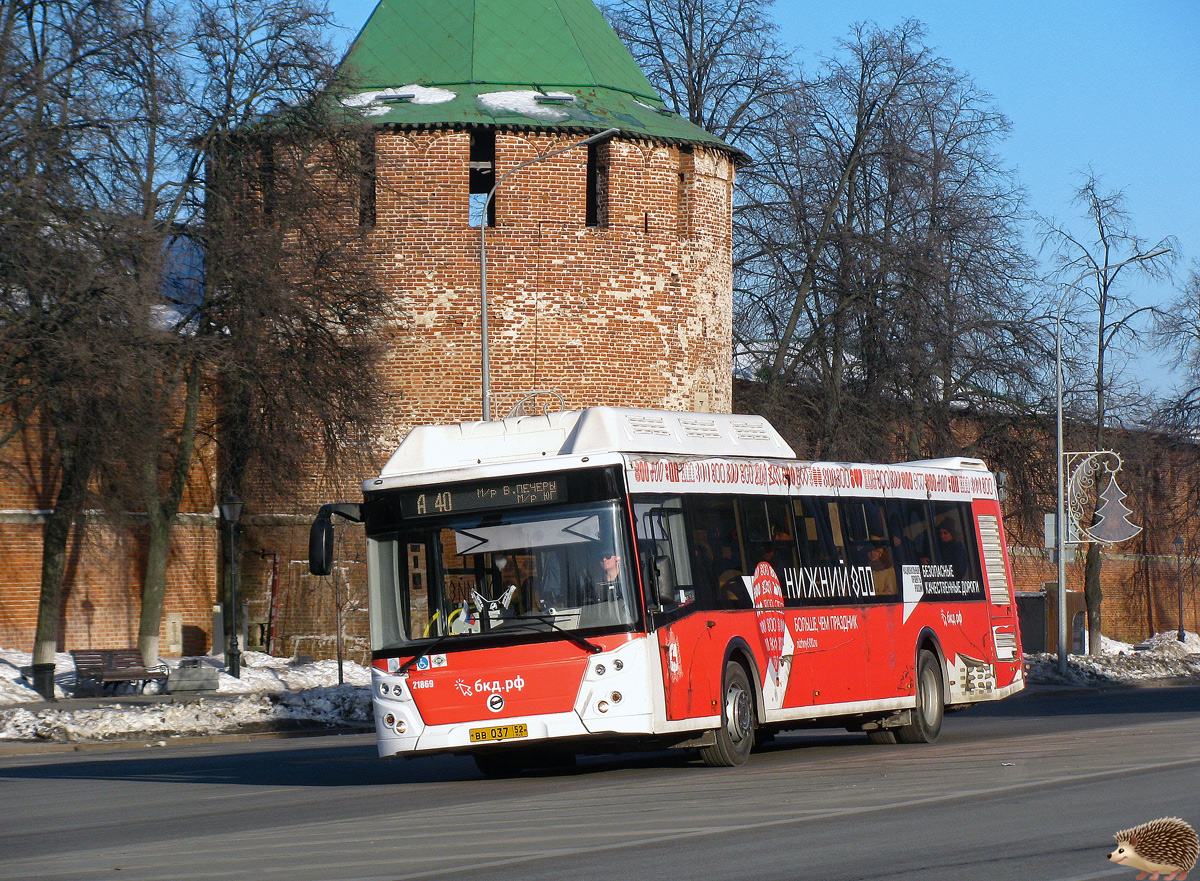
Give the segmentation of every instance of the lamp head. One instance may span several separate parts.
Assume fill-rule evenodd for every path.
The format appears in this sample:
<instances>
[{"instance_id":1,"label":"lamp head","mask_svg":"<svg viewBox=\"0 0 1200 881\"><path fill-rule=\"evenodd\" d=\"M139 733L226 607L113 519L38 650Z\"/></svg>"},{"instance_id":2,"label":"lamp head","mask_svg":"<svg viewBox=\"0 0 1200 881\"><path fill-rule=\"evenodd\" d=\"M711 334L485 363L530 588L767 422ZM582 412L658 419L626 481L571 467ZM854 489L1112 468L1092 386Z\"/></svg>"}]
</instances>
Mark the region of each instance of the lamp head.
<instances>
[{"instance_id":1,"label":"lamp head","mask_svg":"<svg viewBox=\"0 0 1200 881\"><path fill-rule=\"evenodd\" d=\"M241 499L235 494L231 493L225 495L222 499L219 506L222 518L228 522L236 524L240 519L244 505Z\"/></svg>"}]
</instances>

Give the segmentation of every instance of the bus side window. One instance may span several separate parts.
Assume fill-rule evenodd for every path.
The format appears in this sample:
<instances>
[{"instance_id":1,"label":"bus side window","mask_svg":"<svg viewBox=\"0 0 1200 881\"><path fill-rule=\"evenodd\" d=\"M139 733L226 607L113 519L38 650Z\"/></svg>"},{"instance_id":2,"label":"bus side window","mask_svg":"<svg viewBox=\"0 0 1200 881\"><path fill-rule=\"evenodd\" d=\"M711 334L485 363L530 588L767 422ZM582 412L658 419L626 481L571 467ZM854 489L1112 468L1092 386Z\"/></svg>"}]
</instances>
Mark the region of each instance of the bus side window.
<instances>
[{"instance_id":1,"label":"bus side window","mask_svg":"<svg viewBox=\"0 0 1200 881\"><path fill-rule=\"evenodd\" d=\"M734 496L702 496L688 499L693 527L693 548L696 560L699 590L712 592L701 598L715 609L752 608L752 601L742 578L746 573L740 538L738 516Z\"/></svg>"},{"instance_id":2,"label":"bus side window","mask_svg":"<svg viewBox=\"0 0 1200 881\"><path fill-rule=\"evenodd\" d=\"M884 508L881 502L873 499L842 499L840 506L844 536L846 540L847 563L854 568L870 568L875 595L880 597L895 596L898 592L893 547L889 534Z\"/></svg>"},{"instance_id":3,"label":"bus side window","mask_svg":"<svg viewBox=\"0 0 1200 881\"><path fill-rule=\"evenodd\" d=\"M934 562L933 553L933 545L935 538L927 504L921 500L900 499L887 502L887 507L894 544L897 548L901 564L928 565Z\"/></svg>"},{"instance_id":4,"label":"bus side window","mask_svg":"<svg viewBox=\"0 0 1200 881\"><path fill-rule=\"evenodd\" d=\"M790 515L790 507L786 499L760 497L743 497L739 503L744 528L745 546L748 566L745 574L752 575L763 561L770 564L781 584L785 578L785 570L796 568L796 549Z\"/></svg>"},{"instance_id":5,"label":"bus side window","mask_svg":"<svg viewBox=\"0 0 1200 881\"><path fill-rule=\"evenodd\" d=\"M791 508L787 499L769 498L766 503L771 546L774 552L773 562L778 576L783 577L782 568L795 568L797 564L797 548Z\"/></svg>"},{"instance_id":6,"label":"bus side window","mask_svg":"<svg viewBox=\"0 0 1200 881\"><path fill-rule=\"evenodd\" d=\"M802 497L793 500L793 506L796 535L801 556L802 565L806 567L826 567L839 565L831 526L829 518L828 499Z\"/></svg>"},{"instance_id":7,"label":"bus side window","mask_svg":"<svg viewBox=\"0 0 1200 881\"><path fill-rule=\"evenodd\" d=\"M969 509L965 504L953 502L935 502L932 506L937 538L935 545L937 549L937 562L952 567L956 580L981 580L978 552L972 518Z\"/></svg>"},{"instance_id":8,"label":"bus side window","mask_svg":"<svg viewBox=\"0 0 1200 881\"><path fill-rule=\"evenodd\" d=\"M634 500L634 509L639 558L643 569L643 580L647 593L646 602L648 607L665 611L694 602L696 597L688 546L682 499L675 497L640 497Z\"/></svg>"}]
</instances>

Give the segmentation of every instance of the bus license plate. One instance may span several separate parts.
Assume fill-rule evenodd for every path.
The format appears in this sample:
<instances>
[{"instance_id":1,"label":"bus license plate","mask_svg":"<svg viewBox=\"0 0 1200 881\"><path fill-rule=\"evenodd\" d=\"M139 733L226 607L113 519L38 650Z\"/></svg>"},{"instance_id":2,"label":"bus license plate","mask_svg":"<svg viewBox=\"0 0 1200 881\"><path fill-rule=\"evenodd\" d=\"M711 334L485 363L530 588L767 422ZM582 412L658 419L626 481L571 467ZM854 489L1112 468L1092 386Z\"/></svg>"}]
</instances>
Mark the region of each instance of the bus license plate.
<instances>
[{"instance_id":1,"label":"bus license plate","mask_svg":"<svg viewBox=\"0 0 1200 881\"><path fill-rule=\"evenodd\" d=\"M469 733L471 742L499 741L508 739L528 737L528 729L526 724L510 724L493 726L485 728L470 729Z\"/></svg>"}]
</instances>

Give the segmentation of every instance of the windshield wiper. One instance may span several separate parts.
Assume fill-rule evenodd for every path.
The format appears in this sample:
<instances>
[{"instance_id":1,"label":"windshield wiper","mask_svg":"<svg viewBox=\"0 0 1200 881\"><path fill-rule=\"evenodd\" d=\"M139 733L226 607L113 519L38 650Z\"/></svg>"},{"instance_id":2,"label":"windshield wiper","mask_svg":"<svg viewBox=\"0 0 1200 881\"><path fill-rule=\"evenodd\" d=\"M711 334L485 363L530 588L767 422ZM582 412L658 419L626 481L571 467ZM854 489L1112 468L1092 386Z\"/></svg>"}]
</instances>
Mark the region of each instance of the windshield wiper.
<instances>
[{"instance_id":1,"label":"windshield wiper","mask_svg":"<svg viewBox=\"0 0 1200 881\"><path fill-rule=\"evenodd\" d=\"M421 658L426 657L455 635L447 633L437 638L421 652L399 667L395 675L400 675L405 673L415 665Z\"/></svg>"},{"instance_id":2,"label":"windshield wiper","mask_svg":"<svg viewBox=\"0 0 1200 881\"><path fill-rule=\"evenodd\" d=\"M515 619L519 622L521 618L534 618L547 624L555 631L559 633L578 646L593 654L603 652L603 647L590 641L576 633L558 625L553 620L553 615L545 612L528 612Z\"/></svg>"}]
</instances>

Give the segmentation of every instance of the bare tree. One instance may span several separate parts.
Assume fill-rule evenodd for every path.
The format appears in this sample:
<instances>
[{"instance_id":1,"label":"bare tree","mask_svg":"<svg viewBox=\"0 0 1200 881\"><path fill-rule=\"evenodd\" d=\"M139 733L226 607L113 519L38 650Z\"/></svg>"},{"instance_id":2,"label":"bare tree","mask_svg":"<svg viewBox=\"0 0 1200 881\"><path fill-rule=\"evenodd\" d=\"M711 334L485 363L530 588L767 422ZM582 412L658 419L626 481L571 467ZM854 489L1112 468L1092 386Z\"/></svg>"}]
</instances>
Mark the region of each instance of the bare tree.
<instances>
[{"instance_id":1,"label":"bare tree","mask_svg":"<svg viewBox=\"0 0 1200 881\"><path fill-rule=\"evenodd\" d=\"M1164 401L1159 414L1160 422L1176 435L1184 437L1194 437L1200 428L1200 262L1194 262L1176 296L1165 308L1157 311L1155 318L1155 341L1160 351L1170 353L1183 370L1179 387Z\"/></svg>"},{"instance_id":2,"label":"bare tree","mask_svg":"<svg viewBox=\"0 0 1200 881\"><path fill-rule=\"evenodd\" d=\"M131 33L112 19L105 4L27 1L0 6L0 325L0 402L7 420L0 441L33 435L55 463L38 492L51 503L43 539L41 583L33 656L36 685L45 696L53 696L54 657L58 642L68 536L86 507L99 503L119 460L111 441L118 430L135 331L137 307L125 283L121 251L128 233L122 218L97 193L105 171L93 158L111 144L112 109L105 99L105 68L127 45Z\"/></svg>"},{"instance_id":3,"label":"bare tree","mask_svg":"<svg viewBox=\"0 0 1200 881\"><path fill-rule=\"evenodd\" d=\"M1064 285L1062 304L1069 304L1071 295L1080 295L1088 301L1094 318L1089 332L1092 357L1087 360L1090 406L1077 410L1076 414L1093 425L1094 450L1104 450L1111 422L1130 416L1121 360L1149 307L1137 307L1128 291L1126 279L1136 275L1152 280L1167 279L1177 245L1170 236L1151 243L1137 234L1122 191L1108 191L1090 170L1077 189L1075 200L1088 222L1087 233L1077 234L1068 226L1043 218L1044 238L1056 267L1055 277ZM1089 543L1085 560L1085 596L1088 618L1089 649L1092 654L1100 653L1103 593L1101 585L1102 553L1098 543Z\"/></svg>"},{"instance_id":4,"label":"bare tree","mask_svg":"<svg viewBox=\"0 0 1200 881\"><path fill-rule=\"evenodd\" d=\"M250 461L293 464L315 452L336 459L365 437L375 395L370 373L378 350L368 329L388 312L372 277L362 230L328 222L330 200L353 201L360 194L363 121L342 112L323 2L290 0L263 6L230 0L196 0L185 6L154 0L113 0L84 4L30 0L0 10L3 80L0 89L0 214L0 393L10 437L30 425L47 425L56 460L55 499L46 534L35 665L52 663L58 635L67 534L85 505L144 509L149 538L138 643L149 663L157 657L169 540L200 439L226 429L234 440L228 461L239 475ZM240 162L254 173L232 185L222 176ZM87 495L98 489L120 496L114 503ZM203 402L217 400L218 423Z\"/></svg>"},{"instance_id":5,"label":"bare tree","mask_svg":"<svg viewBox=\"0 0 1200 881\"><path fill-rule=\"evenodd\" d=\"M200 435L220 435L226 469L221 489L242 493L244 472L251 464L281 474L309 468L311 453L322 450L332 464L361 449L376 407L372 370L378 348L369 331L387 311L373 279L361 229L329 222L329 205L358 197L364 124L340 109L333 51L326 41L330 20L323 3L295 0L263 6L228 0L195 0L187 12L174 15L157 6L158 40L124 70L142 151L122 154L124 175L148 228L142 262L177 283L159 298L169 325L161 340L163 366L142 374L140 410L144 415L138 487L149 525L138 644L146 658L156 657L165 591L169 536L178 513ZM205 400L218 400L214 423L200 424ZM187 279L203 254L203 281ZM145 16L155 0L141 0L135 10ZM164 267L155 255L174 257L177 265ZM163 70L154 70L149 58L163 58ZM186 112L172 112L179 93Z\"/></svg>"},{"instance_id":6,"label":"bare tree","mask_svg":"<svg viewBox=\"0 0 1200 881\"><path fill-rule=\"evenodd\" d=\"M1021 194L993 151L1008 124L973 83L923 46L921 24L912 20L888 32L862 24L823 69L779 109L776 148L747 175L745 208L738 218L738 303L735 333L741 359L778 390L798 387L809 419L809 454L840 457L892 455L898 446L910 455L943 454L959 444L950 427L954 414L971 407L1002 405L1009 410L1025 410L1033 383L1029 356L1037 343L1028 321L1028 261L1020 249L1017 227Z\"/></svg>"},{"instance_id":7,"label":"bare tree","mask_svg":"<svg viewBox=\"0 0 1200 881\"><path fill-rule=\"evenodd\" d=\"M616 0L601 5L604 13L647 77L669 107L699 127L750 153L772 125L773 98L790 93L795 81L789 54L777 40L778 28L771 15L772 0Z\"/></svg>"}]
</instances>

